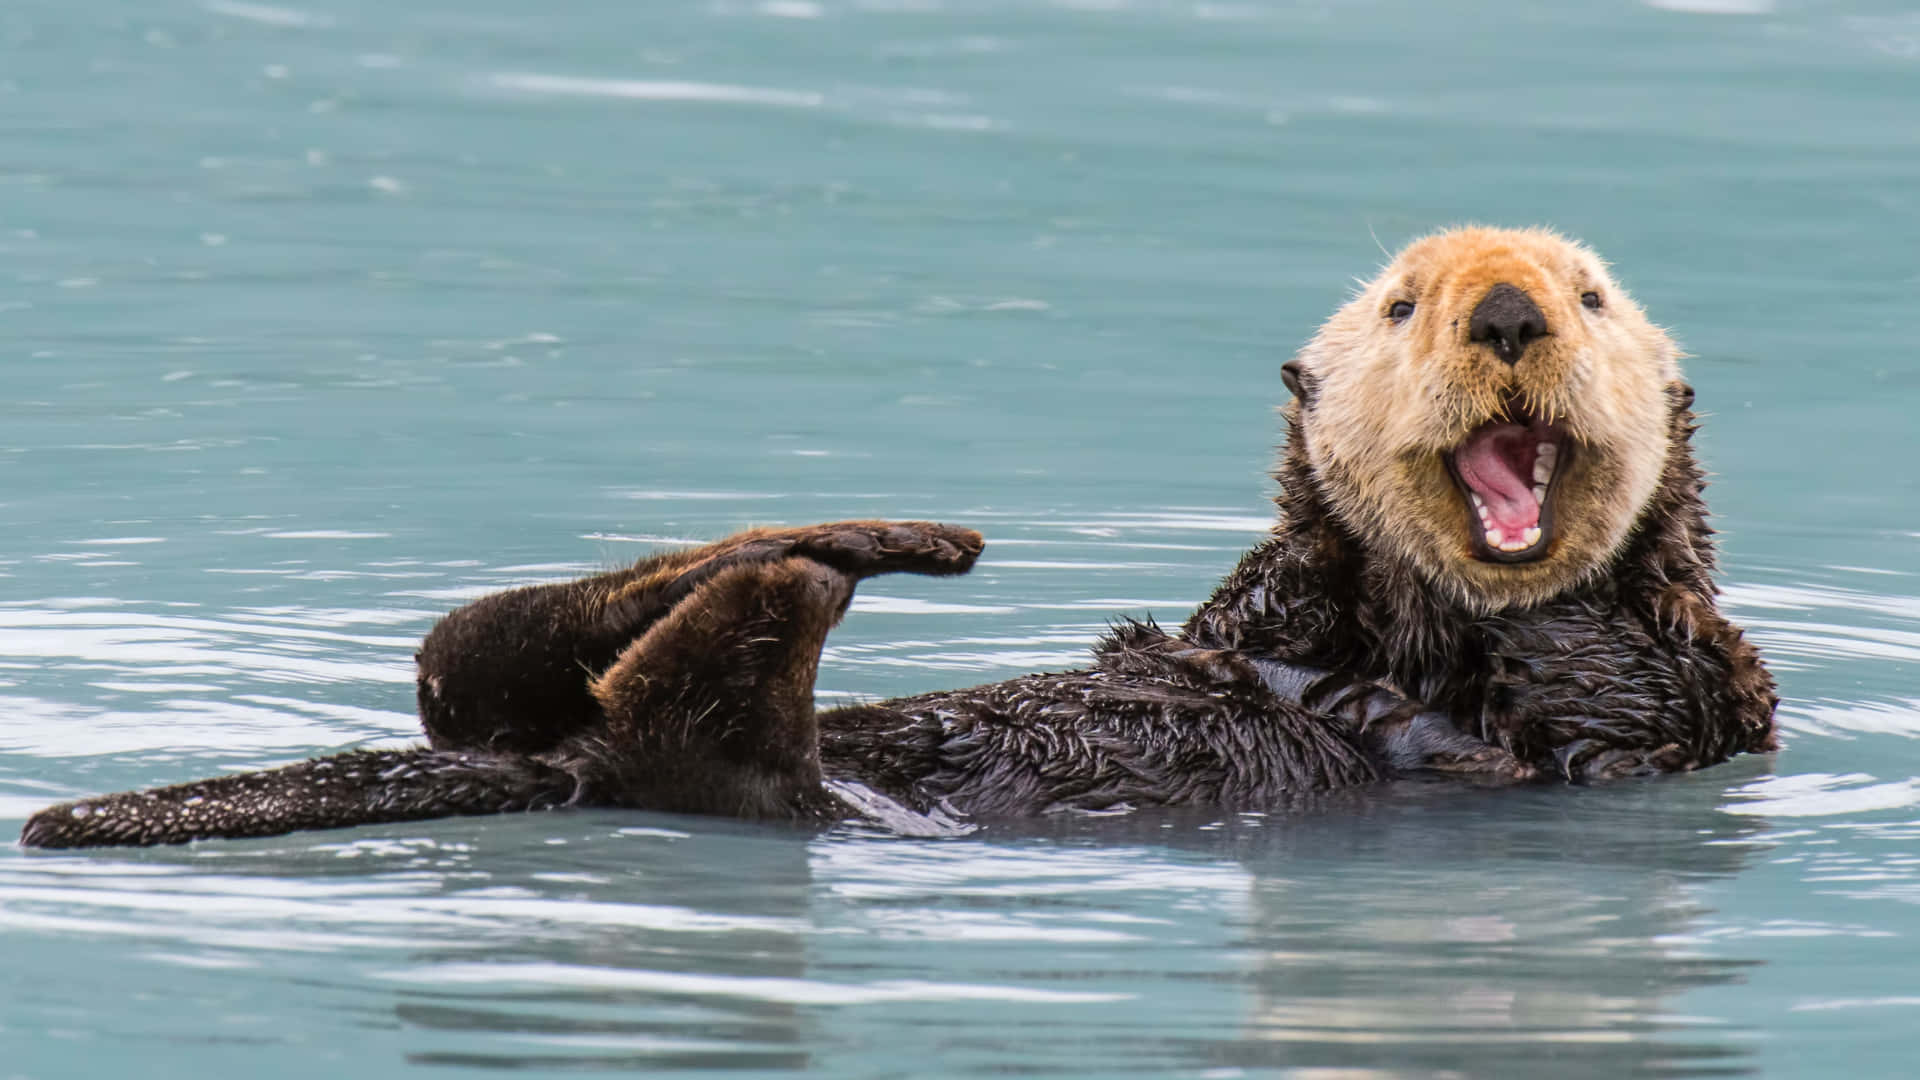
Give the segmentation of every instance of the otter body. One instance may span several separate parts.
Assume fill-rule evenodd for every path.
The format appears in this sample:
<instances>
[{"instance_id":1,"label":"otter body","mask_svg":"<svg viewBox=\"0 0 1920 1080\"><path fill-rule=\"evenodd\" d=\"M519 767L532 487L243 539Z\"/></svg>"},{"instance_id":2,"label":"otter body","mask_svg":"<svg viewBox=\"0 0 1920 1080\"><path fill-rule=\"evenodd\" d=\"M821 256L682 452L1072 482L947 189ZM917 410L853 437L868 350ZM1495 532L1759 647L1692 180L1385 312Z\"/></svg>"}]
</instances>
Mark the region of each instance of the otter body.
<instances>
[{"instance_id":1,"label":"otter body","mask_svg":"<svg viewBox=\"0 0 1920 1080\"><path fill-rule=\"evenodd\" d=\"M343 754L273 770L63 804L30 819L22 843L48 847L155 843L570 805L616 806L822 823L890 804L921 813L993 816L1160 805L1274 806L1293 795L1418 773L1459 774L1484 782L1587 781L1705 767L1740 752L1774 749L1773 686L1756 652L1717 609L1711 536L1692 450L1692 393L1679 379L1675 351L1584 249L1546 233L1462 229L1412 245L1284 368L1292 392L1275 527L1177 633L1129 622L1099 643L1089 668L816 713L811 694L821 648L862 578L887 572L965 573L982 548L978 533L929 523L856 522L749 533L574 582L501 592L452 613L429 634L417 656L424 749Z\"/></svg>"}]
</instances>

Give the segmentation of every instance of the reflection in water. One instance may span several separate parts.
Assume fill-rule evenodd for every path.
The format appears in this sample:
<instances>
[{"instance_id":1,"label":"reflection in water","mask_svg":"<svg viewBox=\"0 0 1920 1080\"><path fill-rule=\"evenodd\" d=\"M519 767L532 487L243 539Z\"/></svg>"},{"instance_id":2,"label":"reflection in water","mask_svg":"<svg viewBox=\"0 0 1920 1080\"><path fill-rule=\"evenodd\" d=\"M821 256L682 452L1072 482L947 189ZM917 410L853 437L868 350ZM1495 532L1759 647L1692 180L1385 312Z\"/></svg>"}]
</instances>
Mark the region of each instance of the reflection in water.
<instances>
[{"instance_id":1,"label":"reflection in water","mask_svg":"<svg viewBox=\"0 0 1920 1080\"><path fill-rule=\"evenodd\" d=\"M1737 980L1757 962L1699 948L1702 886L1742 871L1766 825L1719 807L1759 766L1609 789L1476 792L1420 784L1320 801L1285 812L1224 818L1186 812L996 826L989 841L914 842L839 830L808 845L752 829L649 849L623 884L585 886L577 901L684 903L745 922L723 936L663 926L623 927L489 953L421 953L397 980L411 1061L551 1068L813 1068L836 1076L872 1072L907 1036L936 1045L953 1071L1272 1068L1377 1069L1380 1075L1533 1075L1544 1059L1564 1077L1749 1073L1749 1026L1674 1012L1676 995ZM1043 1033L1065 1023L1080 1035L1049 1045Z\"/></svg>"},{"instance_id":2,"label":"reflection in water","mask_svg":"<svg viewBox=\"0 0 1920 1080\"><path fill-rule=\"evenodd\" d=\"M1185 812L1056 825L1051 835L1103 843L1146 838L1234 866L1240 895L1234 904L1164 912L1186 943L1237 960L1194 981L1156 988L1137 1033L1116 1032L1108 1053L1137 1039L1136 1053L1165 1056L1191 1068L1377 1069L1368 1076L1539 1075L1546 1060L1557 1077L1750 1073L1753 1028L1737 1020L1676 1014L1674 999L1688 991L1738 981L1758 963L1709 945L1700 932L1710 883L1736 875L1766 846L1764 820L1721 809L1729 794L1765 768L1765 761L1745 760L1701 774L1591 789L1465 791L1446 785L1409 784L1318 799L1281 813L1227 816ZM1170 1035L1170 999L1213 996L1219 1027L1178 1032L1177 1048L1154 1042Z\"/></svg>"},{"instance_id":3,"label":"reflection in water","mask_svg":"<svg viewBox=\"0 0 1920 1080\"><path fill-rule=\"evenodd\" d=\"M1254 1005L1241 1038L1220 1047L1221 1058L1239 1065L1373 1067L1479 1075L1533 1075L1549 1059L1553 1076L1617 1077L1749 1071L1749 1031L1727 1021L1674 1015L1672 999L1685 991L1738 979L1753 963L1674 944L1702 915L1699 883L1738 874L1755 850L1762 823L1718 809L1734 776L1723 770L1653 783L1469 795L1437 790L1326 830L1266 829L1243 855L1264 869L1255 889L1255 937L1264 943L1251 981ZM1730 769L1751 775L1758 767L1741 762Z\"/></svg>"},{"instance_id":4,"label":"reflection in water","mask_svg":"<svg viewBox=\"0 0 1920 1080\"><path fill-rule=\"evenodd\" d=\"M812 1069L827 1075L870 1073L884 1061L896 1068L903 1031L950 1043L949 1066L971 1057L1000 1068L1034 1062L1033 1028L1059 1022L1111 1026L1114 1014L1154 1009L1138 971L1109 971L1100 952L1122 946L1142 969L1210 971L1219 958L1209 951L1169 964L1139 954L1154 941L1142 929L1169 924L1151 905L1187 894L1204 899L1195 911L1217 914L1216 898L1244 902L1246 879L1234 866L1175 860L1133 846L1065 851L988 844L911 841L852 827L824 835L688 820L691 834L641 848L616 880L588 885L558 910L585 902L683 904L715 924L624 926L491 950L483 961L460 949L422 953L376 977L398 985L395 1014L408 1028L406 1057L419 1063L574 1069Z\"/></svg>"},{"instance_id":5,"label":"reflection in water","mask_svg":"<svg viewBox=\"0 0 1920 1080\"><path fill-rule=\"evenodd\" d=\"M539 903L570 925L571 933L508 943L480 958L459 949L425 950L375 977L396 985L395 1017L408 1029L406 1059L415 1064L551 1069L801 1069L809 1064L807 1018L794 1002L762 991L770 982L803 980L806 973L806 907L810 885L805 846L781 831L721 828L718 837L700 836L647 826L621 828L614 836L635 843L585 838L589 857L597 847L619 860L617 874L543 875L542 890L554 889ZM580 911L588 906L615 913L644 908L678 911L683 918L642 926L615 918L595 927L581 924Z\"/></svg>"}]
</instances>

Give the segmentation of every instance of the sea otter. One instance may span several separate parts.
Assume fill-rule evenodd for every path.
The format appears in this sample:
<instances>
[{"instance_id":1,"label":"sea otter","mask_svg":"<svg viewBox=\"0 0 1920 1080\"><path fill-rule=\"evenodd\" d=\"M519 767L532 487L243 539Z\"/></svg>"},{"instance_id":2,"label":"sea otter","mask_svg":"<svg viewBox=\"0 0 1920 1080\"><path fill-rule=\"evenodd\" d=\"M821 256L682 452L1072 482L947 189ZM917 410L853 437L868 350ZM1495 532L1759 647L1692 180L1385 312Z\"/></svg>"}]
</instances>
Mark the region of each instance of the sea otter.
<instances>
[{"instance_id":1,"label":"sea otter","mask_svg":"<svg viewBox=\"0 0 1920 1080\"><path fill-rule=\"evenodd\" d=\"M982 549L978 533L931 523L854 522L747 533L582 580L494 594L450 614L429 633L417 657L424 749L352 752L288 767L58 805L29 820L21 842L42 847L166 843L452 815L571 806L612 806L820 822L891 810L975 817L1181 804L1260 809L1300 793L1418 773L1458 774L1493 783L1590 780L1689 769L1775 746L1773 684L1754 649L1717 608L1713 548L1690 439L1696 423L1674 348L1586 248L1549 232L1469 228L1428 236L1405 249L1281 368L1289 390L1275 526L1176 633L1128 621L1097 644L1088 669L815 712L812 689L822 644L863 577L886 572L964 573Z\"/></svg>"}]
</instances>

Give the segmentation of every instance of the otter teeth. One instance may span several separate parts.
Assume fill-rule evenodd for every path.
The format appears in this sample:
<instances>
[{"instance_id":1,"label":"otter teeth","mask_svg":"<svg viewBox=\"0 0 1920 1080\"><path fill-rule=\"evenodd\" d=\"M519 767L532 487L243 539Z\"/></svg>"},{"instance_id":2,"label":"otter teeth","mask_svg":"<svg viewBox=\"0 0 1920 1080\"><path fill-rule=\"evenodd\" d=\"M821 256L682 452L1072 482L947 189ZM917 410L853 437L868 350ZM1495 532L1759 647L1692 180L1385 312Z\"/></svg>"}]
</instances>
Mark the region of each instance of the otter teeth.
<instances>
[{"instance_id":1,"label":"otter teeth","mask_svg":"<svg viewBox=\"0 0 1920 1080\"><path fill-rule=\"evenodd\" d=\"M1538 543L1543 532L1537 527L1530 527L1523 531L1518 538L1508 539L1503 531L1497 527L1487 526L1485 530L1485 538L1488 545L1497 550L1512 553L1528 550Z\"/></svg>"},{"instance_id":2,"label":"otter teeth","mask_svg":"<svg viewBox=\"0 0 1920 1080\"><path fill-rule=\"evenodd\" d=\"M1532 488L1532 494L1537 504L1543 504L1545 500L1547 492L1547 487L1545 483L1536 483Z\"/></svg>"},{"instance_id":3,"label":"otter teeth","mask_svg":"<svg viewBox=\"0 0 1920 1080\"><path fill-rule=\"evenodd\" d=\"M1491 513L1484 501L1477 493L1470 492L1469 497L1482 525L1485 540L1489 547L1506 552L1519 552L1529 549L1538 543L1542 535L1541 528L1531 527L1524 530L1517 539L1508 540L1504 531L1493 523ZM1543 501L1545 488L1541 486L1534 489L1536 500Z\"/></svg>"},{"instance_id":4,"label":"otter teeth","mask_svg":"<svg viewBox=\"0 0 1920 1080\"><path fill-rule=\"evenodd\" d=\"M1542 534L1538 527L1530 527L1523 532L1519 538L1507 539L1504 533L1496 527L1488 527L1486 531L1486 539L1489 546L1498 550L1511 553L1524 551L1537 544Z\"/></svg>"},{"instance_id":5,"label":"otter teeth","mask_svg":"<svg viewBox=\"0 0 1920 1080\"><path fill-rule=\"evenodd\" d=\"M1554 472L1557 456L1557 445L1551 442L1540 442L1536 449L1536 457L1533 468L1533 479L1536 484L1544 485L1550 481Z\"/></svg>"}]
</instances>

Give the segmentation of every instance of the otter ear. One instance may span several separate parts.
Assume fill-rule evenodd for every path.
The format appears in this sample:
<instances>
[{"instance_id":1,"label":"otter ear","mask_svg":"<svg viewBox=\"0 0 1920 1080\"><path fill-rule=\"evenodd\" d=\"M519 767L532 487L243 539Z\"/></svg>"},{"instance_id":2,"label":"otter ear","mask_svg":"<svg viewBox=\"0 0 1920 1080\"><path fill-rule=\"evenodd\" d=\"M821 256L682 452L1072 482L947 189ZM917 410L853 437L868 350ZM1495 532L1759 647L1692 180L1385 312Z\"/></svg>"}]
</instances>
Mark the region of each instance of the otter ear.
<instances>
[{"instance_id":1,"label":"otter ear","mask_svg":"<svg viewBox=\"0 0 1920 1080\"><path fill-rule=\"evenodd\" d=\"M1283 381L1292 395L1304 406L1310 405L1316 388L1314 379L1302 366L1298 359L1293 359L1282 365L1281 372Z\"/></svg>"},{"instance_id":2,"label":"otter ear","mask_svg":"<svg viewBox=\"0 0 1920 1080\"><path fill-rule=\"evenodd\" d=\"M1683 381L1676 380L1668 384L1667 392L1674 408L1678 410L1685 410L1691 408L1695 399L1695 391L1690 385Z\"/></svg>"}]
</instances>

